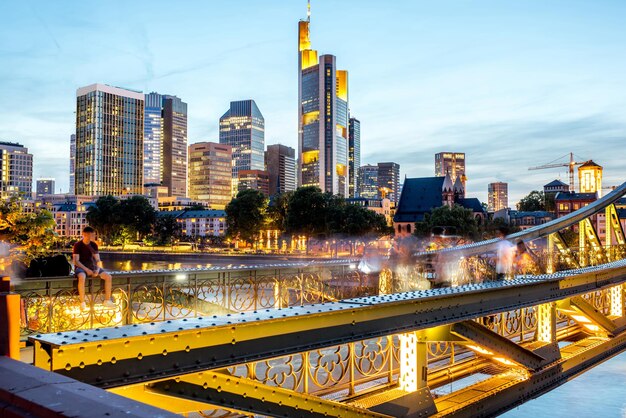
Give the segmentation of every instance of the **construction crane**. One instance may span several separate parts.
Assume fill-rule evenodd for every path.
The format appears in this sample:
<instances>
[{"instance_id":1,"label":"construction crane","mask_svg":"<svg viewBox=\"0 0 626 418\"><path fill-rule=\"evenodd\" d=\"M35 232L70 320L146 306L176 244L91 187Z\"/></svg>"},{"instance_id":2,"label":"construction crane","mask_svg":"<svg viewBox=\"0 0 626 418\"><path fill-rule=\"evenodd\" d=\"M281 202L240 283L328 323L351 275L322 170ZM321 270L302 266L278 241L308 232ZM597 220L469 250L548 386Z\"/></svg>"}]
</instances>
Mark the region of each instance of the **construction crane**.
<instances>
[{"instance_id":1,"label":"construction crane","mask_svg":"<svg viewBox=\"0 0 626 418\"><path fill-rule=\"evenodd\" d=\"M554 163L554 162L543 165L531 167L527 170L536 170L554 168L564 167L568 167L569 173L569 185L570 191L575 191L574 177L575 166L583 164L588 161L574 161L574 155L571 151L568 156L570 157L569 162L565 163ZM555 161L559 160L566 156L565 154L564 156L560 157Z\"/></svg>"}]
</instances>

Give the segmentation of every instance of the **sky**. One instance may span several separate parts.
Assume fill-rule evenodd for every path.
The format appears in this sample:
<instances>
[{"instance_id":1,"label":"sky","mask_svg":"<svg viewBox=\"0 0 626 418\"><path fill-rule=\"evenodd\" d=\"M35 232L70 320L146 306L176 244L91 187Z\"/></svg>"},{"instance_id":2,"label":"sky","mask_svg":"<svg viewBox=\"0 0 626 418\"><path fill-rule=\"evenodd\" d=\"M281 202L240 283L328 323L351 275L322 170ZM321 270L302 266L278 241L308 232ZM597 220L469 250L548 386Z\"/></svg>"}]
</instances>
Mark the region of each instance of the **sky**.
<instances>
[{"instance_id":1,"label":"sky","mask_svg":"<svg viewBox=\"0 0 626 418\"><path fill-rule=\"evenodd\" d=\"M508 181L510 204L557 177L567 182L566 169L528 171L528 167L548 163L573 151L579 161L591 159L604 167L604 186L614 186L626 181L626 168L623 163L626 146L626 32L623 25L626 8L625 1L528 0L524 1L450 0L424 1L312 0L311 32L312 48L337 56L338 67L349 71L349 103L352 115L361 121L362 164L389 161L400 163L402 178L434 176L434 153L441 151L466 152L467 195L486 201L488 182ZM177 95L188 103L188 142L218 141L218 121L232 100L254 98L265 118L266 144L281 143L297 148L297 21L306 17L306 0L200 0L172 1L150 0L14 1L0 0L0 140L23 143L34 155L34 177L56 177L57 191L68 192L69 137L74 131L75 89L97 82L144 91Z\"/></svg>"}]
</instances>

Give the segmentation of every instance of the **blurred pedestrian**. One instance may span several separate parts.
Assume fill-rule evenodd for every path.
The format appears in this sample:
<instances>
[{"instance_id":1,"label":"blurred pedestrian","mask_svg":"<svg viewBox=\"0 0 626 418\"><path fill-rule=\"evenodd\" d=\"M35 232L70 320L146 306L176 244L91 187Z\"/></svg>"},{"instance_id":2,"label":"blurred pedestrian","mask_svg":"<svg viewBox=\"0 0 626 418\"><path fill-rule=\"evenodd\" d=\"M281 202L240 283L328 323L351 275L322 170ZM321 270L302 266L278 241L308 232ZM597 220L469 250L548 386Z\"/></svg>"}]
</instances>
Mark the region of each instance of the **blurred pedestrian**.
<instances>
[{"instance_id":1,"label":"blurred pedestrian","mask_svg":"<svg viewBox=\"0 0 626 418\"><path fill-rule=\"evenodd\" d=\"M513 268L513 263L515 255L515 246L509 241L506 238L508 230L504 227L498 228L497 236L500 241L497 243L496 258L496 277L498 281L502 281L512 276Z\"/></svg>"}]
</instances>

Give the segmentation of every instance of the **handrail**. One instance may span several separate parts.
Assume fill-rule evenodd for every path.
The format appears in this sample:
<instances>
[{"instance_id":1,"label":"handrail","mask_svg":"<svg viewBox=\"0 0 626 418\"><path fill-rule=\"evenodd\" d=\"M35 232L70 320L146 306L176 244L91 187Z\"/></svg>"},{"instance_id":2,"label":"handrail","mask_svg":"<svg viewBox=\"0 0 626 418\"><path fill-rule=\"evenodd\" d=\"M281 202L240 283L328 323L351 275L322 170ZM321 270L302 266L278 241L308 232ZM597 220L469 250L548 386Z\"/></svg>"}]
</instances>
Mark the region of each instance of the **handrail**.
<instances>
[{"instance_id":1,"label":"handrail","mask_svg":"<svg viewBox=\"0 0 626 418\"><path fill-rule=\"evenodd\" d=\"M551 234L574 225L592 215L613 204L626 194L626 182L625 182L605 196L574 212L540 225L506 236L505 239L511 242L521 241L531 241L536 239L545 237ZM498 238L477 242L439 250L419 252L414 255L419 256L438 254L450 254L460 252L464 256L469 256L481 254L493 251L495 247L500 240Z\"/></svg>"}]
</instances>

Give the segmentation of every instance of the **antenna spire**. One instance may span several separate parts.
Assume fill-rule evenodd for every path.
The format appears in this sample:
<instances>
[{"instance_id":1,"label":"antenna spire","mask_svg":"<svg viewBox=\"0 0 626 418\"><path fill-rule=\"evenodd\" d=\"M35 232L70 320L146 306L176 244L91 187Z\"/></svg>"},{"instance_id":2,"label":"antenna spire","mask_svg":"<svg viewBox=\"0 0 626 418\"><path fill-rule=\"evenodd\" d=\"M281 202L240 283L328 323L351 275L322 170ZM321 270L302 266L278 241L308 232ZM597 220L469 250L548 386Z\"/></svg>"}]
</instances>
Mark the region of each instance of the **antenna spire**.
<instances>
[{"instance_id":1,"label":"antenna spire","mask_svg":"<svg viewBox=\"0 0 626 418\"><path fill-rule=\"evenodd\" d=\"M307 0L307 22L310 22L311 10L311 4L310 0Z\"/></svg>"}]
</instances>

